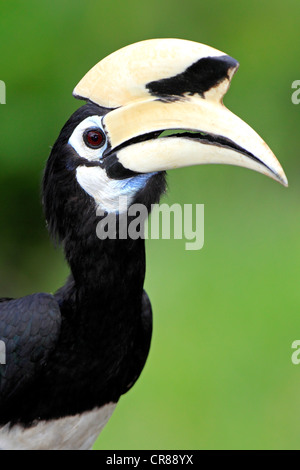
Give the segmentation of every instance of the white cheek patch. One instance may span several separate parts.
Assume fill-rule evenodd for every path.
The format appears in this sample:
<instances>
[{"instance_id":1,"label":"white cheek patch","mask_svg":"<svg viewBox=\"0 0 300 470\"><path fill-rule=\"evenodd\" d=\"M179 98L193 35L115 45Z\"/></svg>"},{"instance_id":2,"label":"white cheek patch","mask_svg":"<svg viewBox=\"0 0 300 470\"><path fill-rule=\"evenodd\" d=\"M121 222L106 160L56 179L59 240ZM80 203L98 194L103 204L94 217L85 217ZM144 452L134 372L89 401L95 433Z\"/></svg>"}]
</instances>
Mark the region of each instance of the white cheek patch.
<instances>
[{"instance_id":1,"label":"white cheek patch","mask_svg":"<svg viewBox=\"0 0 300 470\"><path fill-rule=\"evenodd\" d=\"M148 180L154 173L141 174L134 177L121 180L116 180L108 178L105 170L98 166L94 167L79 166L76 171L76 177L79 184L85 192L89 194L95 201L97 206L109 213L126 212L128 208L132 203L137 192L146 184Z\"/></svg>"},{"instance_id":2,"label":"white cheek patch","mask_svg":"<svg viewBox=\"0 0 300 470\"><path fill-rule=\"evenodd\" d=\"M76 175L77 180L81 187L95 200L96 204L109 213L123 212L127 211L128 207L131 203L134 195L127 191L122 191L122 180L113 180L108 177L105 170L99 167L89 167L81 166L77 168ZM119 202L119 196L127 196L127 204L124 206L125 201L122 197ZM123 206L119 207L119 203L121 200Z\"/></svg>"},{"instance_id":3,"label":"white cheek patch","mask_svg":"<svg viewBox=\"0 0 300 470\"><path fill-rule=\"evenodd\" d=\"M107 141L101 148L97 149L93 149L88 147L85 143L83 139L83 135L86 129L95 127L99 128L105 133L102 122L102 116L95 115L93 116L89 116L78 125L73 132L68 142L73 148L79 156L86 159L90 161L97 161L101 159L103 153L107 147Z\"/></svg>"}]
</instances>

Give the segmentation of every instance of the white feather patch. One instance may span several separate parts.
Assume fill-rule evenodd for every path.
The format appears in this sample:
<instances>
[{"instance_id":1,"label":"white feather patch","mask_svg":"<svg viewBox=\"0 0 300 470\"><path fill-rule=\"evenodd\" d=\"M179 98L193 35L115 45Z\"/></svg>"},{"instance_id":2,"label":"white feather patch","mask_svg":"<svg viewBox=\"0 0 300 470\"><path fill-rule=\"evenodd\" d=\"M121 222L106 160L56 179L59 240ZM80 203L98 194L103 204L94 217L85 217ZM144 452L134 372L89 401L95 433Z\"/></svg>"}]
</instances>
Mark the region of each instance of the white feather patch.
<instances>
[{"instance_id":1,"label":"white feather patch","mask_svg":"<svg viewBox=\"0 0 300 470\"><path fill-rule=\"evenodd\" d=\"M85 413L58 419L46 421L40 421L34 426L27 428L15 424L11 429L8 424L0 428L0 450L91 450L92 447L100 433L107 423L117 404L111 403L104 406Z\"/></svg>"},{"instance_id":2,"label":"white feather patch","mask_svg":"<svg viewBox=\"0 0 300 470\"><path fill-rule=\"evenodd\" d=\"M92 197L93 197L98 207L100 207L109 213L126 212L133 199L132 188L124 183L124 180L116 180L108 178L106 171L99 167L91 167L79 166L76 171L76 178L81 187ZM127 195L127 199L123 197Z\"/></svg>"}]
</instances>

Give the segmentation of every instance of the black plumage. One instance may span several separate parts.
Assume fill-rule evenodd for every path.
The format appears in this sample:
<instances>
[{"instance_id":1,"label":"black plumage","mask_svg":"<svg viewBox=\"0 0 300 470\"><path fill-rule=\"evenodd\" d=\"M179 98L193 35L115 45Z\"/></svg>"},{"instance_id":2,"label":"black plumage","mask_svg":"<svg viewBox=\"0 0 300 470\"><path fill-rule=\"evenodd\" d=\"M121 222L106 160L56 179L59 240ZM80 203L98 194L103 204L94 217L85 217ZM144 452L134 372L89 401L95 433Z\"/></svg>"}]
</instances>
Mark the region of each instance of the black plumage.
<instances>
[{"instance_id":1,"label":"black plumage","mask_svg":"<svg viewBox=\"0 0 300 470\"><path fill-rule=\"evenodd\" d=\"M13 354L17 357L13 367L0 366L1 373L0 392L0 424L19 423L28 426L37 420L47 420L77 414L118 400L134 383L142 371L149 351L152 329L152 315L150 302L143 288L145 272L145 251L143 239L131 240L99 240L95 232L100 219L96 214L95 202L76 182L75 170L82 162L67 143L76 125L89 115L101 115L106 111L95 105L88 104L77 110L64 127L52 150L46 167L43 184L43 200L48 227L53 237L63 246L66 258L71 268L71 274L66 284L53 296L46 294L38 294L17 300L6 301L0 304L0 325L1 337L7 344L7 363L11 365ZM153 176L136 196L135 202L143 202L148 206L157 201L165 188L165 176L163 172ZM8 388L12 388L12 393L7 393ZM30 336L30 345L26 342Z\"/></svg>"}]
</instances>

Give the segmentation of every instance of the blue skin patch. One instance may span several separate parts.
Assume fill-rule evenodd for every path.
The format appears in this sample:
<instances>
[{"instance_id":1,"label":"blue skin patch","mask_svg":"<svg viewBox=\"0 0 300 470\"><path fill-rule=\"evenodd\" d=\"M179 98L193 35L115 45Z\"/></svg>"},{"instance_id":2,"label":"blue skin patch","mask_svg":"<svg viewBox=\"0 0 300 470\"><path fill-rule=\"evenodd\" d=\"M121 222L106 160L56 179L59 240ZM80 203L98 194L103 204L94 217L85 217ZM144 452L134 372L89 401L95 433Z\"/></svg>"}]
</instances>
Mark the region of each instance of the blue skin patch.
<instances>
[{"instance_id":1,"label":"blue skin patch","mask_svg":"<svg viewBox=\"0 0 300 470\"><path fill-rule=\"evenodd\" d=\"M154 175L158 173L159 172L154 172L150 173L147 173L138 175L134 177L131 177L127 179L121 180L115 186L119 186L119 190L120 194L127 194L127 195L136 193L145 186L149 179Z\"/></svg>"}]
</instances>

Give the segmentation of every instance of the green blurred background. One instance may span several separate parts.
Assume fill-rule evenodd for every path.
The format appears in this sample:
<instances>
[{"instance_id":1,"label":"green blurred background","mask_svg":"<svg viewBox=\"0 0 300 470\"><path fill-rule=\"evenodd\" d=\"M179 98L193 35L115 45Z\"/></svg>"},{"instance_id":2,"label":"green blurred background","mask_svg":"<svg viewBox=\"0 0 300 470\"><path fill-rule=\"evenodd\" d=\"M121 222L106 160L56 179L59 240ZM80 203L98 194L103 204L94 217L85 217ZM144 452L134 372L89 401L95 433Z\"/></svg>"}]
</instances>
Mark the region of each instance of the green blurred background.
<instances>
[{"instance_id":1,"label":"green blurred background","mask_svg":"<svg viewBox=\"0 0 300 470\"><path fill-rule=\"evenodd\" d=\"M255 128L271 147L285 169L290 185L289 190L257 173L233 167L207 166L177 170L169 173L169 192L165 203L205 203L205 245L201 251L185 251L185 240L148 240L147 245L147 267L146 288L151 298L154 314L154 335L148 362L137 384L121 401L95 447L103 449L300 449L300 367L291 363L291 343L300 337L300 269L299 215L300 177L299 141L300 107L291 103L292 81L300 79L299 42L300 4L298 0L254 0L200 1L192 0L110 1L80 0L25 1L16 0L0 4L0 36L1 46L0 77L7 85L7 105L0 105L0 247L0 296L19 296L38 291L54 291L64 283L68 270L60 250L52 247L46 230L40 200L40 180L48 154L64 122L81 103L71 97L71 93L78 80L100 59L122 46L144 39L158 37L177 37L206 43L235 57L241 64L224 104Z\"/></svg>"}]
</instances>

